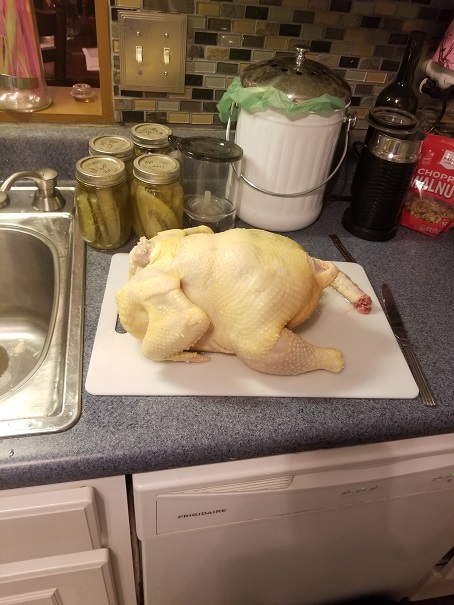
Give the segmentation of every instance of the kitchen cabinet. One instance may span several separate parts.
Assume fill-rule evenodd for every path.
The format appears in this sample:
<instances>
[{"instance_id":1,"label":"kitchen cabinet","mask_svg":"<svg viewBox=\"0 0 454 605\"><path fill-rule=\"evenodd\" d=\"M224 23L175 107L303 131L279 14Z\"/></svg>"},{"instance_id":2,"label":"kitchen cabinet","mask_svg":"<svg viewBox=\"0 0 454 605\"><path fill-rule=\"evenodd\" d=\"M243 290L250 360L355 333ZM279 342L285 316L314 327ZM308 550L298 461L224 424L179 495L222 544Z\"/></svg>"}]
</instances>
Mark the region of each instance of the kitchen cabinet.
<instances>
[{"instance_id":1,"label":"kitchen cabinet","mask_svg":"<svg viewBox=\"0 0 454 605\"><path fill-rule=\"evenodd\" d=\"M80 605L137 605L134 577L128 507L125 476L119 476L100 479L0 491L0 605L30 603L37 605Z\"/></svg>"},{"instance_id":2,"label":"kitchen cabinet","mask_svg":"<svg viewBox=\"0 0 454 605\"><path fill-rule=\"evenodd\" d=\"M0 603L11 605L33 604L38 605L78 605L82 603L86 605L118 605L118 601L115 595L113 580L109 559L109 552L106 548L93 551L26 561L2 565L0 571L1 575L0 584Z\"/></svg>"}]
</instances>

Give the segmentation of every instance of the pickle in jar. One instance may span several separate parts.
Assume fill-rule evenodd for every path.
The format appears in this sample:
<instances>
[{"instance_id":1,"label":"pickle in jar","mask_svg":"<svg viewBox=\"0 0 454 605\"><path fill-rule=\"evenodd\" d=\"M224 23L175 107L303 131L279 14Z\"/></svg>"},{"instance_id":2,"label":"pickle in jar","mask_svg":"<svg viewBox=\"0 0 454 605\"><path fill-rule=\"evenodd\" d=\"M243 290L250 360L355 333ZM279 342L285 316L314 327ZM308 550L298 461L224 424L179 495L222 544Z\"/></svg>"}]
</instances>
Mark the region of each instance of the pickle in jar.
<instances>
[{"instance_id":1,"label":"pickle in jar","mask_svg":"<svg viewBox=\"0 0 454 605\"><path fill-rule=\"evenodd\" d=\"M89 156L78 161L76 165L76 207L81 234L85 241L96 248L107 249L119 247L127 241L131 230L131 216L129 204L129 188L127 184L125 165L120 159L108 156Z\"/></svg>"},{"instance_id":2,"label":"pickle in jar","mask_svg":"<svg viewBox=\"0 0 454 605\"><path fill-rule=\"evenodd\" d=\"M136 219L134 223L136 230L141 232L136 234L140 236L144 235L149 238L154 237L158 232L170 229L181 228L181 221L177 215L169 205L167 205L167 200L163 189L167 187L167 193L170 193L170 185L164 185L160 188L159 192L153 191L148 188L139 185L135 191L135 197L134 214Z\"/></svg>"},{"instance_id":3,"label":"pickle in jar","mask_svg":"<svg viewBox=\"0 0 454 605\"><path fill-rule=\"evenodd\" d=\"M81 187L80 185L76 184L76 190L75 192L77 208L77 216L80 230L86 240L91 243L96 240L96 223L90 203L88 191Z\"/></svg>"}]
</instances>

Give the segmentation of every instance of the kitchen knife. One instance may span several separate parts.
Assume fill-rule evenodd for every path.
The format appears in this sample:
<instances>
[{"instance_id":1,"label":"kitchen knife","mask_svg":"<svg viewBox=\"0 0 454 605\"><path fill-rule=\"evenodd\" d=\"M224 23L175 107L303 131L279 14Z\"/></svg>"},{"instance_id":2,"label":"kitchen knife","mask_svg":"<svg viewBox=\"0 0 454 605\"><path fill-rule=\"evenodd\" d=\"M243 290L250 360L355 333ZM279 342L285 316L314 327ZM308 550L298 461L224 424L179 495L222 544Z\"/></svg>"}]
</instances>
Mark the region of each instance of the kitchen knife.
<instances>
[{"instance_id":1,"label":"kitchen knife","mask_svg":"<svg viewBox=\"0 0 454 605\"><path fill-rule=\"evenodd\" d=\"M389 285L385 283L382 286L382 294L386 315L393 331L420 391L420 395L425 406L436 406L436 400L418 360L415 355L413 348L407 333Z\"/></svg>"}]
</instances>

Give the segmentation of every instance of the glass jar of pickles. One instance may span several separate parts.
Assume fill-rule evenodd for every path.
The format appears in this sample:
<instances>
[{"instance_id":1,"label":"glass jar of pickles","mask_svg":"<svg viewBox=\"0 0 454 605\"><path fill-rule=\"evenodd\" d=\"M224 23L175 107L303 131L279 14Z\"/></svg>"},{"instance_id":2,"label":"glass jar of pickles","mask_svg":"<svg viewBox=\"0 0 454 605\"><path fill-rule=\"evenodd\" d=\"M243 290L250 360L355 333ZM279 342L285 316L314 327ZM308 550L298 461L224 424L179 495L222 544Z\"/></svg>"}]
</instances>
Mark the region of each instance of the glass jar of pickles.
<instances>
[{"instance_id":1,"label":"glass jar of pickles","mask_svg":"<svg viewBox=\"0 0 454 605\"><path fill-rule=\"evenodd\" d=\"M174 150L169 140L169 136L173 133L171 129L163 125L151 123L143 123L133 126L131 129L131 137L134 144L136 156L147 153L154 154L169 154Z\"/></svg>"},{"instance_id":2,"label":"glass jar of pickles","mask_svg":"<svg viewBox=\"0 0 454 605\"><path fill-rule=\"evenodd\" d=\"M120 159L125 163L127 180L129 186L131 185L133 178L133 168L132 164L135 157L135 149L132 140L122 136L112 135L102 135L91 138L89 142L89 154L93 156L108 156Z\"/></svg>"},{"instance_id":3,"label":"glass jar of pickles","mask_svg":"<svg viewBox=\"0 0 454 605\"><path fill-rule=\"evenodd\" d=\"M94 248L103 249L110 249L117 248L125 244L131 234L131 210L129 200L129 189L126 179L126 169L123 161L115 157L89 156L79 160L76 164L76 174L75 201L79 226L83 239Z\"/></svg>"},{"instance_id":4,"label":"glass jar of pickles","mask_svg":"<svg viewBox=\"0 0 454 605\"><path fill-rule=\"evenodd\" d=\"M183 213L183 191L180 181L180 165L177 159L164 155L145 154L136 158L133 163L134 179L131 188L131 194L133 210L133 228L136 234L140 237L144 236L150 239L162 231L182 227Z\"/></svg>"}]
</instances>

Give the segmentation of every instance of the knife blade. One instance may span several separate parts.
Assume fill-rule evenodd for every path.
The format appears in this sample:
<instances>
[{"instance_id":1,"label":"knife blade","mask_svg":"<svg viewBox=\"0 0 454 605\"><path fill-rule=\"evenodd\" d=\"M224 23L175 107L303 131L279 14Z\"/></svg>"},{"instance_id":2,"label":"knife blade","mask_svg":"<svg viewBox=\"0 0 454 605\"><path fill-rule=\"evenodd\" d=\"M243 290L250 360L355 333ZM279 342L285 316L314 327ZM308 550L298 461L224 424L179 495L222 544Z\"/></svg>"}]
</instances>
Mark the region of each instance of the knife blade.
<instances>
[{"instance_id":1,"label":"knife blade","mask_svg":"<svg viewBox=\"0 0 454 605\"><path fill-rule=\"evenodd\" d=\"M385 312L391 327L416 382L424 405L432 407L436 405L436 399L419 362L415 354L410 340L391 290L388 284L384 283L382 286L382 296L384 304Z\"/></svg>"}]
</instances>

